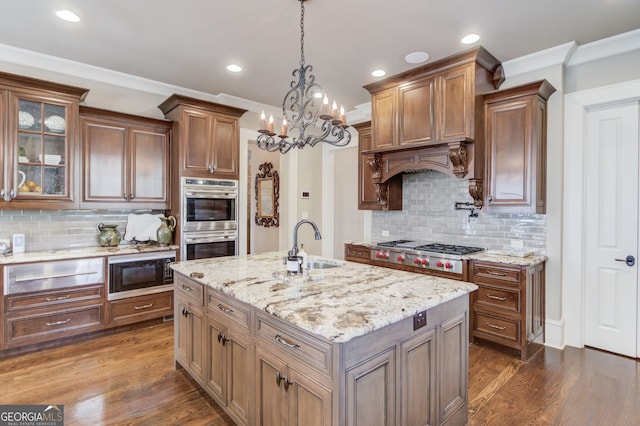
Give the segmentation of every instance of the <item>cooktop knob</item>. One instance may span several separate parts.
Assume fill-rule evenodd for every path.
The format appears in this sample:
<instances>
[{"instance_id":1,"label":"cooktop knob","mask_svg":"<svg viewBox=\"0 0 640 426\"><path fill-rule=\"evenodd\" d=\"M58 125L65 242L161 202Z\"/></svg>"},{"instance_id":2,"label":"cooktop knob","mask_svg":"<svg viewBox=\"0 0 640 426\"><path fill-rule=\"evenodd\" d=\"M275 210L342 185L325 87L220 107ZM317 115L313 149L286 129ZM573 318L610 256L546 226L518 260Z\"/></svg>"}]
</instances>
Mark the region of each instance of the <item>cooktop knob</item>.
<instances>
[{"instance_id":1,"label":"cooktop knob","mask_svg":"<svg viewBox=\"0 0 640 426\"><path fill-rule=\"evenodd\" d=\"M403 262L405 258L404 255L398 255L397 257L397 261L399 262Z\"/></svg>"},{"instance_id":2,"label":"cooktop knob","mask_svg":"<svg viewBox=\"0 0 640 426\"><path fill-rule=\"evenodd\" d=\"M445 264L441 261L439 259L436 263L436 266L439 267L443 267L444 265Z\"/></svg>"},{"instance_id":3,"label":"cooktop knob","mask_svg":"<svg viewBox=\"0 0 640 426\"><path fill-rule=\"evenodd\" d=\"M429 260L427 258L423 258L425 259L422 259L421 264L427 266L425 265L429 265Z\"/></svg>"},{"instance_id":4,"label":"cooktop knob","mask_svg":"<svg viewBox=\"0 0 640 426\"><path fill-rule=\"evenodd\" d=\"M421 263L421 259L419 258L414 258L414 264L418 265L419 264Z\"/></svg>"},{"instance_id":5,"label":"cooktop knob","mask_svg":"<svg viewBox=\"0 0 640 426\"><path fill-rule=\"evenodd\" d=\"M449 262L448 261L445 265L445 268L448 269L452 269L453 267L453 265Z\"/></svg>"}]
</instances>

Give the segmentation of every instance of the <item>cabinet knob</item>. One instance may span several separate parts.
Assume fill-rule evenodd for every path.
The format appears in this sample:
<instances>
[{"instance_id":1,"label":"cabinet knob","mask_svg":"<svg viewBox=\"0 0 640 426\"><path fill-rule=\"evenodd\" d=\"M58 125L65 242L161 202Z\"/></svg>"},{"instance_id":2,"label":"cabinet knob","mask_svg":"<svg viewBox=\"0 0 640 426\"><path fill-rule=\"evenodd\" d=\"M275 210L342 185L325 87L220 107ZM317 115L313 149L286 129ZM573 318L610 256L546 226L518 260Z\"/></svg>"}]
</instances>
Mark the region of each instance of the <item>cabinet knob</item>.
<instances>
[{"instance_id":1,"label":"cabinet knob","mask_svg":"<svg viewBox=\"0 0 640 426\"><path fill-rule=\"evenodd\" d=\"M216 169L216 168L215 164L208 164L207 168L209 173L214 173Z\"/></svg>"},{"instance_id":2,"label":"cabinet knob","mask_svg":"<svg viewBox=\"0 0 640 426\"><path fill-rule=\"evenodd\" d=\"M15 190L12 188L10 191L9 195L10 199L13 198L15 198L16 194L15 195Z\"/></svg>"}]
</instances>

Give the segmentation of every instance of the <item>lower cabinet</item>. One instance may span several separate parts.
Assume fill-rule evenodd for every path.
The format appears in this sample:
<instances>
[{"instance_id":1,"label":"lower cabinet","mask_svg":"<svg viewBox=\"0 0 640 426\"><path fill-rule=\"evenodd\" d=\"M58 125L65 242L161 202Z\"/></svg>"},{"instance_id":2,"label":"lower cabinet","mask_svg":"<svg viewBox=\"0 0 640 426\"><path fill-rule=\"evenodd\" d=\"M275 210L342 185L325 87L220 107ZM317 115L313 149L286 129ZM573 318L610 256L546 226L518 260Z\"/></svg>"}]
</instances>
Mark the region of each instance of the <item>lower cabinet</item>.
<instances>
[{"instance_id":1,"label":"lower cabinet","mask_svg":"<svg viewBox=\"0 0 640 426\"><path fill-rule=\"evenodd\" d=\"M529 266L525 266L473 260L472 265L472 281L480 287L472 294L471 305L471 339L485 339L518 350L522 360L526 360L543 345L545 336L545 266L544 262Z\"/></svg>"},{"instance_id":2,"label":"lower cabinet","mask_svg":"<svg viewBox=\"0 0 640 426\"><path fill-rule=\"evenodd\" d=\"M239 425L361 425L457 425L466 423L468 399L468 296L462 296L424 312L427 325L416 328L411 317L342 343L333 342L304 330L211 288L206 287L176 272L175 285L175 359L229 415Z\"/></svg>"},{"instance_id":3,"label":"lower cabinet","mask_svg":"<svg viewBox=\"0 0 640 426\"><path fill-rule=\"evenodd\" d=\"M173 290L159 293L131 297L119 300L109 301L109 325L119 325L130 324L173 314Z\"/></svg>"}]
</instances>

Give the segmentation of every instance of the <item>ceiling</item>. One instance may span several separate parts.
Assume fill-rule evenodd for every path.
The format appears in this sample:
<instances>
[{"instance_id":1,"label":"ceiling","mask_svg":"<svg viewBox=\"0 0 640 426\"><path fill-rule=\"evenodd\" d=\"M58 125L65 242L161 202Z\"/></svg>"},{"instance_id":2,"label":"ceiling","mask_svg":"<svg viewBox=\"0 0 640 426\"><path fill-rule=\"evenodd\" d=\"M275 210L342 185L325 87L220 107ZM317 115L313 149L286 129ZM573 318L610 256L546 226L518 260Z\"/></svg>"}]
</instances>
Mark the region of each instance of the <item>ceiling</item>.
<instances>
[{"instance_id":1,"label":"ceiling","mask_svg":"<svg viewBox=\"0 0 640 426\"><path fill-rule=\"evenodd\" d=\"M292 0L34 0L25 1L2 0L3 23L0 27L0 43L68 59L214 95L223 93L273 106L280 105L300 59L300 2ZM413 51L427 51L433 61L481 44L502 62L573 41L580 45L640 28L640 0L547 0L527 1L501 0L307 0L305 4L305 57L307 65L312 64L317 83L348 110L371 99L362 86L377 80L370 72L381 67L389 76L420 65L405 63L404 56ZM80 23L65 23L53 14L57 9L70 9L80 16ZM470 32L480 34L480 41L470 46L461 44L460 38ZM230 73L225 67L232 62L242 66L242 73Z\"/></svg>"}]
</instances>

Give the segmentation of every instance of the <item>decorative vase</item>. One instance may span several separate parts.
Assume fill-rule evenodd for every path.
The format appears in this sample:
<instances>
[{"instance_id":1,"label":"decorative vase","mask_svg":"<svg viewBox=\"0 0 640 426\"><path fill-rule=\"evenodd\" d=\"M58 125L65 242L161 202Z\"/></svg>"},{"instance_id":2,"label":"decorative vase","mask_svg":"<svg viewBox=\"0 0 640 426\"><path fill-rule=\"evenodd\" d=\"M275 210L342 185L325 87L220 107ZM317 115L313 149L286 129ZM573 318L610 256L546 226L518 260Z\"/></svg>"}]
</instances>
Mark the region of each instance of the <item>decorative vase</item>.
<instances>
[{"instance_id":1,"label":"decorative vase","mask_svg":"<svg viewBox=\"0 0 640 426\"><path fill-rule=\"evenodd\" d=\"M100 246L105 247L115 247L119 245L121 240L121 235L117 229L117 225L106 225L102 223L97 225L98 235L98 242Z\"/></svg>"},{"instance_id":2,"label":"decorative vase","mask_svg":"<svg viewBox=\"0 0 640 426\"><path fill-rule=\"evenodd\" d=\"M161 223L156 232L157 236L157 240L160 245L165 246L171 243L173 238L173 232L175 228L176 224L176 219L172 216L167 217L160 217ZM171 225L169 225L169 221L173 221Z\"/></svg>"}]
</instances>

